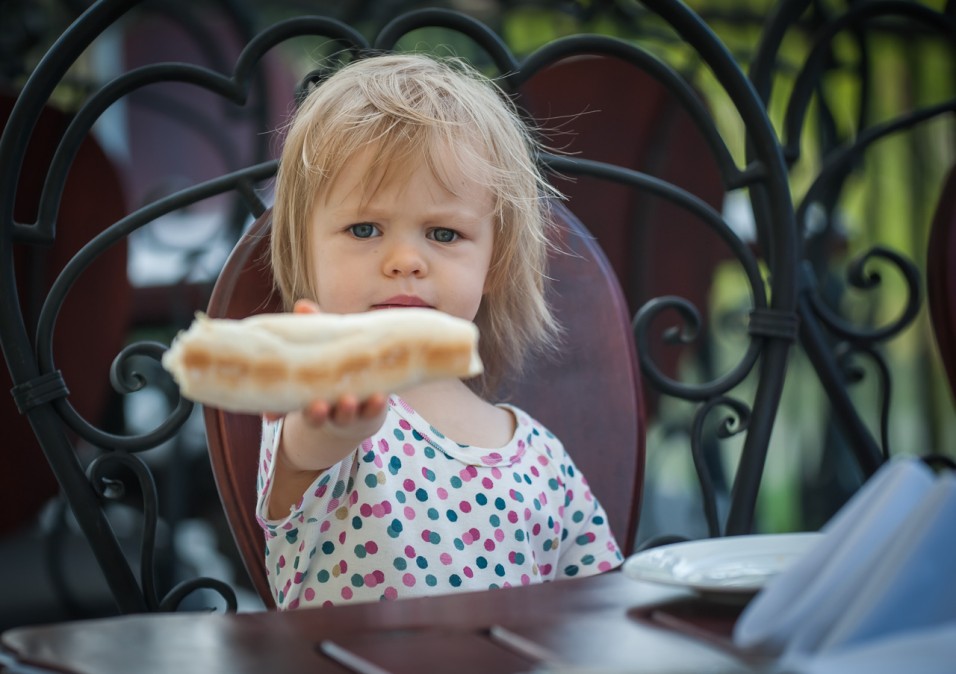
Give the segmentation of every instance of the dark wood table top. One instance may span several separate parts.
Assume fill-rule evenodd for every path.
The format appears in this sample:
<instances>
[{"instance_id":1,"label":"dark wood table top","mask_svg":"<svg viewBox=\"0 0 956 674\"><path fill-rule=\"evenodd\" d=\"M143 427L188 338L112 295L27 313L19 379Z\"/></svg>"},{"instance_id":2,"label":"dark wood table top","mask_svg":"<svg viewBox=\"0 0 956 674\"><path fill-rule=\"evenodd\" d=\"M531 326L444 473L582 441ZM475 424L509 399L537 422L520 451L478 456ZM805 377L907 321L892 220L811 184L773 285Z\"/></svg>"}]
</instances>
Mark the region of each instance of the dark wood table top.
<instances>
[{"instance_id":1,"label":"dark wood table top","mask_svg":"<svg viewBox=\"0 0 956 674\"><path fill-rule=\"evenodd\" d=\"M694 672L749 672L755 666L733 650L728 637L740 608L705 603L678 589L671 590L632 580L619 571L603 575L518 588L340 607L236 614L190 613L137 615L18 628L4 632L0 640L8 662L60 671L95 674L198 673L328 672L370 674L451 672L455 674L525 672Z\"/></svg>"}]
</instances>

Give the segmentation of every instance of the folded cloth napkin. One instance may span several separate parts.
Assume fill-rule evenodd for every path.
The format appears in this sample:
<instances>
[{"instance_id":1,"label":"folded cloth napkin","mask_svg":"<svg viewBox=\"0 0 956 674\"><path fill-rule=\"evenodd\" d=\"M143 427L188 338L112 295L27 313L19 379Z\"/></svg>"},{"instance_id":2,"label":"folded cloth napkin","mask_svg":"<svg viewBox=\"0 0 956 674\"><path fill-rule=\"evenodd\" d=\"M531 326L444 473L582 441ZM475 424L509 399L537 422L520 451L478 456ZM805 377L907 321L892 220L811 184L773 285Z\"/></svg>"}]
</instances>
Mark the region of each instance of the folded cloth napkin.
<instances>
[{"instance_id":1,"label":"folded cloth napkin","mask_svg":"<svg viewBox=\"0 0 956 674\"><path fill-rule=\"evenodd\" d=\"M930 640L934 632L951 637L956 626L956 475L936 475L920 460L906 458L893 460L880 469L823 529L824 535L808 554L770 582L748 606L735 627L734 642L744 650L778 657L782 671L819 671L808 667L822 665L827 658L849 658L855 650L862 659L897 645L905 650L921 639ZM941 641L927 652L945 649L948 665L956 672L956 640L944 645ZM856 671L872 671L867 667Z\"/></svg>"},{"instance_id":2,"label":"folded cloth napkin","mask_svg":"<svg viewBox=\"0 0 956 674\"><path fill-rule=\"evenodd\" d=\"M846 674L850 673L879 674L952 674L956 666L956 623L952 622L938 627L922 630L904 632L896 636L869 642L856 647L827 652L808 657L794 658L777 668L777 674Z\"/></svg>"}]
</instances>

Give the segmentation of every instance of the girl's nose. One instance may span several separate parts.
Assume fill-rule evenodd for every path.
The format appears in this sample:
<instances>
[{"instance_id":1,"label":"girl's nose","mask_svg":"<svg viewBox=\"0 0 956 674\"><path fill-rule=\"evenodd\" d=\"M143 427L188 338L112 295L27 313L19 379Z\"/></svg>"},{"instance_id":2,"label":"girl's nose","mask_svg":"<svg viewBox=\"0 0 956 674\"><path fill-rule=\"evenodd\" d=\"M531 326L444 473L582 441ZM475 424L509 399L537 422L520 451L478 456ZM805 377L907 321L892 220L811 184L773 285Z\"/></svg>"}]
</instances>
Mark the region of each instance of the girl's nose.
<instances>
[{"instance_id":1,"label":"girl's nose","mask_svg":"<svg viewBox=\"0 0 956 674\"><path fill-rule=\"evenodd\" d=\"M427 275L427 264L423 253L418 246L407 242L397 242L388 248L383 262L384 266L383 272L388 276L399 277L409 276L418 277Z\"/></svg>"}]
</instances>

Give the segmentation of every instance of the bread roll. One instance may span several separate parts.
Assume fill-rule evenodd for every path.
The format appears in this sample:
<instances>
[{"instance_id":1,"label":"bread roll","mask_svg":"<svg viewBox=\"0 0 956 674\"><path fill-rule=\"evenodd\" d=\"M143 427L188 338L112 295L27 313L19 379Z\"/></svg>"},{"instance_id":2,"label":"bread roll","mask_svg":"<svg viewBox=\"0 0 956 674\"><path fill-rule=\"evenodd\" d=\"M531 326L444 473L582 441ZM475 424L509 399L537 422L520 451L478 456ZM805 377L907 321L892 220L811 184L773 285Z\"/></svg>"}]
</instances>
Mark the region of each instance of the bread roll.
<instances>
[{"instance_id":1,"label":"bread roll","mask_svg":"<svg viewBox=\"0 0 956 674\"><path fill-rule=\"evenodd\" d=\"M282 413L300 409L313 400L335 401L344 394L353 394L361 400L376 392L391 393L432 379L474 377L483 371L477 350L478 330L473 323L428 308L383 309L361 314L260 314L242 320L212 319L200 313L189 329L178 334L161 361L180 387L183 397L232 412L254 413L273 412Z\"/></svg>"}]
</instances>

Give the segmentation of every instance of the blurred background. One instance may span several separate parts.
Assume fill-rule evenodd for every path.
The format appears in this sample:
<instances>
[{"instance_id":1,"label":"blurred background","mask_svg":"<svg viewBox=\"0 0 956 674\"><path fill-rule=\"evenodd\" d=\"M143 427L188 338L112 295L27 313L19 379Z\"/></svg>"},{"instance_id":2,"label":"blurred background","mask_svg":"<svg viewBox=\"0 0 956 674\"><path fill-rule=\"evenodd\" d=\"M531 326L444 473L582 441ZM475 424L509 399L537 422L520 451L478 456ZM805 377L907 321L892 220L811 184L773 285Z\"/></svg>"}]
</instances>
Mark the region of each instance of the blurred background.
<instances>
[{"instance_id":1,"label":"blurred background","mask_svg":"<svg viewBox=\"0 0 956 674\"><path fill-rule=\"evenodd\" d=\"M138 66L161 61L188 61L229 74L242 48L257 32L283 18L313 13L338 18L371 38L397 14L422 7L451 7L484 21L521 57L560 36L599 32L642 45L676 67L704 99L740 164L746 152L742 126L713 75L672 31L638 3L625 0L455 0L442 3L401 0L165 0L141 3L94 43L58 88L34 135L18 198L18 222L33 222L40 189L56 140L84 101L110 78ZM170 214L141 229L87 271L65 302L54 340L74 340L56 356L72 391L91 387L77 411L101 428L117 433L148 433L175 408L176 392L151 358L137 363L151 384L132 395L119 395L106 386L107 366L121 345L146 339L166 343L204 307L217 273L252 217L239 201L218 197ZM256 76L249 105L239 108L187 85L164 83L132 94L104 112L74 165L77 196L64 195L61 218L68 219L73 204L77 229L106 225L156 198L239 167L276 158L298 81L338 47L333 41L296 38L269 52ZM923 270L929 228L946 174L956 161L956 124L950 114L876 144L846 174L824 208L808 204L803 225L818 285L832 307L858 326L882 326L899 314L907 289L898 274L887 273L877 292L857 292L846 282L847 261L878 243L901 252ZM560 185L570 196L569 206L594 230L619 274L633 313L649 298L671 293L692 298L706 318L703 332L690 348L661 351L668 368L687 381L708 381L737 361L747 344L746 321L751 302L738 265L719 241L650 197L629 205L635 224L628 232L600 229L584 180ZM9 397L0 407L2 428L9 429L0 507L0 627L109 613L115 610L86 544L56 495L58 487ZM823 166L826 153L868 125L955 95L955 45L913 25L888 21L869 33L865 51L853 36L837 40L799 139L799 159L790 167L794 201L799 204ZM759 532L816 530L837 510L862 480L838 430L816 374L797 347L776 423L756 516ZM209 467L201 412L197 408L178 436L143 454L156 478L161 514L158 544L162 585L199 574L219 578L240 588L240 610L261 610L232 544ZM728 198L701 142L682 131L684 122L655 91L628 88L611 76L588 91L567 91L562 103L539 104L533 111L555 147L577 152L580 132L609 104L621 104L641 131L640 166L691 190L720 209L744 239L754 238L747 199ZM892 454L939 452L956 457L956 414L924 306L914 321L883 348L894 383L887 435ZM657 535L707 536L688 440L694 406L648 392L647 470L638 543ZM0 84L6 121L16 95L44 53L90 4L82 0L0 0ZM768 0L688 0L747 71L773 3ZM838 0L819 1L788 32L777 63L769 109L778 134L786 138L785 107L819 24L848 5ZM29 325L36 322L45 290L75 249L68 241L42 261L23 250L21 303ZM405 38L404 47L457 53L489 68L488 58L462 37L425 29ZM853 395L874 434L880 436L880 388L867 368ZM111 510L111 523L135 555L141 522L132 494ZM732 437L710 452L719 492L726 494L740 446ZM96 322L111 329L94 344L76 348L80 327ZM126 267L125 284L108 273L110 263ZM925 5L953 13L955 3L929 0ZM105 366L94 356L104 350Z\"/></svg>"}]
</instances>

